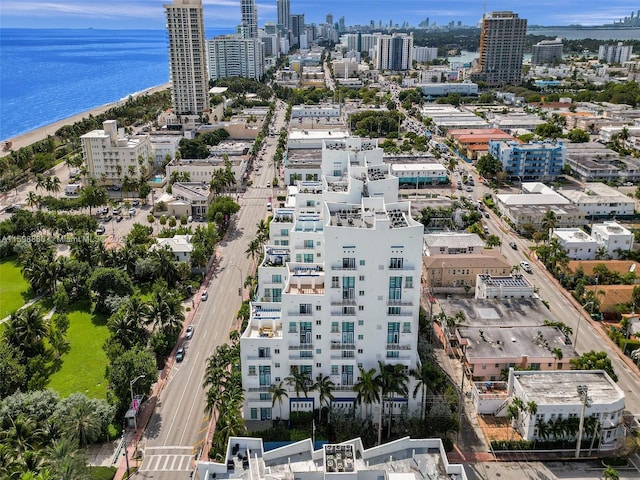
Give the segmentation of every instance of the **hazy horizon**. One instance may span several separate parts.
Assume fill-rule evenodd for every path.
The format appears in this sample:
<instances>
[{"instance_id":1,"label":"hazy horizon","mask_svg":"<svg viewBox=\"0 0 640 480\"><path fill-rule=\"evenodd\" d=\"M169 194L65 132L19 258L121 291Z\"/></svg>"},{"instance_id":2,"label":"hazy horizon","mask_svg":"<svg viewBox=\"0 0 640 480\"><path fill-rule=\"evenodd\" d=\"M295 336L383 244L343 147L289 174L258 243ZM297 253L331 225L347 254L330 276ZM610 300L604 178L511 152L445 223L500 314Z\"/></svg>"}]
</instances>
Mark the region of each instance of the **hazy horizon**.
<instances>
[{"instance_id":1,"label":"hazy horizon","mask_svg":"<svg viewBox=\"0 0 640 480\"><path fill-rule=\"evenodd\" d=\"M391 2L380 0L353 0L349 2L330 0L319 2L304 0L291 0L291 14L305 13L305 23L324 23L327 13L332 13L335 23L344 15L346 25L368 25L372 19L377 27L381 20L383 26L388 26L390 21L401 26L405 21L414 27L429 17L430 24L445 25L452 21L467 26L476 26L481 18L485 7L487 11L511 10L528 20L529 25L552 26L597 26L613 23L640 10L640 4L635 1L619 0L606 3L591 1L566 0L561 2L545 0L523 4L511 1L450 0L446 3L430 5L412 0L398 0ZM31 1L6 0L0 3L0 16L2 20L2 28L85 28L108 29L146 29L155 30L165 28L163 5L172 1L144 0L123 1L113 0L108 3L95 0ZM204 0L205 24L207 29L233 29L240 21L240 0ZM257 1L259 26L268 21L276 22L276 0Z\"/></svg>"}]
</instances>

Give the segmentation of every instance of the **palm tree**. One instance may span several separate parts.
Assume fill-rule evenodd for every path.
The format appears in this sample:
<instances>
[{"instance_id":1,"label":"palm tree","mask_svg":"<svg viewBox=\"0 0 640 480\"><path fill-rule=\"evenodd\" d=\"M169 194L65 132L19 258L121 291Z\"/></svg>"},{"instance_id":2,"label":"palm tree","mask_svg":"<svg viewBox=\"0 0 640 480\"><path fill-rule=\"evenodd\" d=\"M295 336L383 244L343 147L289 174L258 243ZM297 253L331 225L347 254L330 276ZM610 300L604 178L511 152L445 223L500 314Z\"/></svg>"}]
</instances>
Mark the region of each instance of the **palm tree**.
<instances>
[{"instance_id":1,"label":"palm tree","mask_svg":"<svg viewBox=\"0 0 640 480\"><path fill-rule=\"evenodd\" d=\"M30 191L27 196L27 203L32 209L35 205L36 206L40 207L41 197L34 192L35 191Z\"/></svg>"},{"instance_id":2,"label":"palm tree","mask_svg":"<svg viewBox=\"0 0 640 480\"><path fill-rule=\"evenodd\" d=\"M6 326L4 334L9 343L15 346L24 352L27 358L31 358L37 354L44 352L44 339L48 336L49 326L42 313L37 306L31 305L11 314Z\"/></svg>"},{"instance_id":3,"label":"palm tree","mask_svg":"<svg viewBox=\"0 0 640 480\"><path fill-rule=\"evenodd\" d=\"M272 395L272 409L275 405L277 401L279 404L280 414L279 418L282 418L282 408L283 400L286 396L288 399L288 394L286 388L284 388L284 382L280 381L278 385L273 384L270 388L270 392Z\"/></svg>"},{"instance_id":4,"label":"palm tree","mask_svg":"<svg viewBox=\"0 0 640 480\"><path fill-rule=\"evenodd\" d=\"M551 238L552 232L556 227L558 223L558 219L554 211L549 210L542 219L541 226L543 230L546 235L547 243Z\"/></svg>"},{"instance_id":5,"label":"palm tree","mask_svg":"<svg viewBox=\"0 0 640 480\"><path fill-rule=\"evenodd\" d=\"M285 382L286 382L288 386L294 388L296 395L296 411L298 411L298 405L301 391L307 399L308 395L310 380L307 374L302 372L297 367L292 367L291 375L285 378Z\"/></svg>"},{"instance_id":6,"label":"palm tree","mask_svg":"<svg viewBox=\"0 0 640 480\"><path fill-rule=\"evenodd\" d=\"M252 259L253 264L253 269L255 269L256 256L257 258L261 252L263 247L261 243L258 238L254 238L248 243L248 247L246 251L247 257Z\"/></svg>"},{"instance_id":7,"label":"palm tree","mask_svg":"<svg viewBox=\"0 0 640 480\"><path fill-rule=\"evenodd\" d=\"M261 243L259 244L264 244L268 241L269 237L269 227L268 223L264 220L260 220L257 225L256 224L257 228L256 239Z\"/></svg>"},{"instance_id":8,"label":"palm tree","mask_svg":"<svg viewBox=\"0 0 640 480\"><path fill-rule=\"evenodd\" d=\"M371 416L371 408L373 403L380 403L380 391L376 369L372 368L366 371L360 367L360 381L354 385L354 391L357 395L354 403L357 405L365 404L365 415L369 420Z\"/></svg>"},{"instance_id":9,"label":"palm tree","mask_svg":"<svg viewBox=\"0 0 640 480\"><path fill-rule=\"evenodd\" d=\"M82 448L97 440L101 432L101 419L97 416L92 404L84 395L71 409L68 415L62 419L62 429L65 435L71 439L77 441L79 446Z\"/></svg>"},{"instance_id":10,"label":"palm tree","mask_svg":"<svg viewBox=\"0 0 640 480\"><path fill-rule=\"evenodd\" d=\"M327 404L328 408L330 408L331 402L335 400L335 398L332 392L333 392L335 385L331 380L329 376L323 376L310 388L319 392L319 423L321 420L321 416L322 408L323 404Z\"/></svg>"},{"instance_id":11,"label":"palm tree","mask_svg":"<svg viewBox=\"0 0 640 480\"><path fill-rule=\"evenodd\" d=\"M408 394L407 388L408 376L403 365L397 364L396 365L386 364L379 360L378 362L380 382L380 394L383 404L386 399L389 408L388 431L387 436L390 437L391 431L391 425L393 413L393 395L398 394L406 397ZM382 405L381 405L378 429L378 443L380 446L382 439Z\"/></svg>"},{"instance_id":12,"label":"palm tree","mask_svg":"<svg viewBox=\"0 0 640 480\"><path fill-rule=\"evenodd\" d=\"M413 392L413 398L415 398L420 390L421 393L421 409L420 418L424 419L426 414L426 400L429 385L434 383L441 375L439 371L429 362L422 363L421 370L412 370L410 373L416 381L416 385Z\"/></svg>"},{"instance_id":13,"label":"palm tree","mask_svg":"<svg viewBox=\"0 0 640 480\"><path fill-rule=\"evenodd\" d=\"M561 361L563 358L563 353L561 348L556 347L551 350L552 355L556 358L557 361Z\"/></svg>"}]
</instances>

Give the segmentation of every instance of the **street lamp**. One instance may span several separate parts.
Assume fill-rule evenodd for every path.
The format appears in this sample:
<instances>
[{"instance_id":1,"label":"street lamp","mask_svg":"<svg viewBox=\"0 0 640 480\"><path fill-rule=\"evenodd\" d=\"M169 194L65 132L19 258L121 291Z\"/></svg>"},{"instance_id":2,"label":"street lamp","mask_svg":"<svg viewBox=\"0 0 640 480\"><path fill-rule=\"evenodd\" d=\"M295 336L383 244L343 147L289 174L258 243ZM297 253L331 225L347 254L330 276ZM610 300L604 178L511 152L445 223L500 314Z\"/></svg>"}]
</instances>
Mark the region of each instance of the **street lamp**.
<instances>
[{"instance_id":1,"label":"street lamp","mask_svg":"<svg viewBox=\"0 0 640 480\"><path fill-rule=\"evenodd\" d=\"M240 286L238 290L238 294L242 297L243 284L242 279L242 270L236 265L232 263L229 265L234 268L239 272L239 276L240 282L239 284Z\"/></svg>"},{"instance_id":2,"label":"street lamp","mask_svg":"<svg viewBox=\"0 0 640 480\"><path fill-rule=\"evenodd\" d=\"M576 334L574 340L574 345L577 349L577 343L582 317L583 317L582 312L579 312L578 322L577 325L576 330ZM585 311L587 306L591 305L591 312L592 314L594 303L594 301L590 301L588 302L581 307L585 309Z\"/></svg>"},{"instance_id":3,"label":"street lamp","mask_svg":"<svg viewBox=\"0 0 640 480\"><path fill-rule=\"evenodd\" d=\"M584 424L585 410L592 405L592 399L588 395L588 385L577 385L577 392L582 402L581 414L580 418L578 435L576 447L575 458L578 459L580 455L580 450Z\"/></svg>"},{"instance_id":4,"label":"street lamp","mask_svg":"<svg viewBox=\"0 0 640 480\"><path fill-rule=\"evenodd\" d=\"M139 380L146 377L146 374L142 374L130 381L130 382L131 405L134 410L134 424L136 432L138 428L137 419L137 415L138 409L134 403L133 389L133 385Z\"/></svg>"},{"instance_id":5,"label":"street lamp","mask_svg":"<svg viewBox=\"0 0 640 480\"><path fill-rule=\"evenodd\" d=\"M125 431L123 428L122 435L122 444L124 452L123 453L126 463L126 474L128 477L130 468L129 465L129 460L128 456L127 445L125 435Z\"/></svg>"}]
</instances>

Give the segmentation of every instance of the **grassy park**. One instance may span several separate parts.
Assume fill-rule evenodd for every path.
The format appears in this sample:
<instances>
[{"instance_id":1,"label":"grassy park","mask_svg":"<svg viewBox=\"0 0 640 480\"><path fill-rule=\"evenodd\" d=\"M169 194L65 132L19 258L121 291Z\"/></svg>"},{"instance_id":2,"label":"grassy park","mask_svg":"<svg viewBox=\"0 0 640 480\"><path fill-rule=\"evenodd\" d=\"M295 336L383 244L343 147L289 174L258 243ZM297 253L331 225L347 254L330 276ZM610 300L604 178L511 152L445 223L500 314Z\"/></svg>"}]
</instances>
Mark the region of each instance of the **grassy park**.
<instances>
[{"instance_id":1,"label":"grassy park","mask_svg":"<svg viewBox=\"0 0 640 480\"><path fill-rule=\"evenodd\" d=\"M80 303L71 306L68 314L69 320L69 326L66 336L70 346L70 351L62 356L62 366L60 370L51 375L48 387L58 392L61 396L65 397L75 392L80 392L90 397L106 399L107 383L104 377L105 368L108 363L107 357L102 347L109 336L105 315L91 314L89 304Z\"/></svg>"},{"instance_id":2,"label":"grassy park","mask_svg":"<svg viewBox=\"0 0 640 480\"><path fill-rule=\"evenodd\" d=\"M0 319L5 317L22 306L33 296L28 283L23 277L20 268L15 259L7 259L0 262Z\"/></svg>"}]
</instances>

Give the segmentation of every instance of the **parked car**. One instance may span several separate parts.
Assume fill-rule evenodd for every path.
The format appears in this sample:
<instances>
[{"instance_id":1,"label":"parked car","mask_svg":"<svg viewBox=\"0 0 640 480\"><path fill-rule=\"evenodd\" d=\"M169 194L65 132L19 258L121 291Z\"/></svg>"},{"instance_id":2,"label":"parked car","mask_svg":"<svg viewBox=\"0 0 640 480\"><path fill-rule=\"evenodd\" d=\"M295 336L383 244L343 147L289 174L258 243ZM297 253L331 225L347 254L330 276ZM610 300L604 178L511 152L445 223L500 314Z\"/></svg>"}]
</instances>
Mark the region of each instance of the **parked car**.
<instances>
[{"instance_id":1,"label":"parked car","mask_svg":"<svg viewBox=\"0 0 640 480\"><path fill-rule=\"evenodd\" d=\"M473 188L471 186L467 186L466 189L467 192L473 192Z\"/></svg>"},{"instance_id":2,"label":"parked car","mask_svg":"<svg viewBox=\"0 0 640 480\"><path fill-rule=\"evenodd\" d=\"M204 291L201 296L201 300L204 301L206 301L208 298L208 292L206 291Z\"/></svg>"},{"instance_id":3,"label":"parked car","mask_svg":"<svg viewBox=\"0 0 640 480\"><path fill-rule=\"evenodd\" d=\"M120 215L119 214L116 218L116 222L118 222L118 223L122 221L123 219L124 218Z\"/></svg>"},{"instance_id":4,"label":"parked car","mask_svg":"<svg viewBox=\"0 0 640 480\"><path fill-rule=\"evenodd\" d=\"M130 216L134 216L136 213L136 209L132 207L132 208L129 209L129 214Z\"/></svg>"},{"instance_id":5,"label":"parked car","mask_svg":"<svg viewBox=\"0 0 640 480\"><path fill-rule=\"evenodd\" d=\"M520 267L526 272L528 273L532 273L532 271L529 263L525 261L521 261L520 263Z\"/></svg>"},{"instance_id":6,"label":"parked car","mask_svg":"<svg viewBox=\"0 0 640 480\"><path fill-rule=\"evenodd\" d=\"M106 230L104 226L103 225L99 225L96 231L96 234L100 235L104 234Z\"/></svg>"},{"instance_id":7,"label":"parked car","mask_svg":"<svg viewBox=\"0 0 640 480\"><path fill-rule=\"evenodd\" d=\"M184 359L185 353L185 351L184 347L180 347L177 351L175 357L176 362L182 362Z\"/></svg>"},{"instance_id":8,"label":"parked car","mask_svg":"<svg viewBox=\"0 0 640 480\"><path fill-rule=\"evenodd\" d=\"M512 249L517 250L518 248L516 243L514 242L510 242L509 245Z\"/></svg>"},{"instance_id":9,"label":"parked car","mask_svg":"<svg viewBox=\"0 0 640 480\"><path fill-rule=\"evenodd\" d=\"M631 182L626 182L622 184L624 185L623 186L627 187L631 187L635 185Z\"/></svg>"},{"instance_id":10,"label":"parked car","mask_svg":"<svg viewBox=\"0 0 640 480\"><path fill-rule=\"evenodd\" d=\"M193 336L194 331L194 327L191 325L187 327L185 334L185 339L191 339Z\"/></svg>"},{"instance_id":11,"label":"parked car","mask_svg":"<svg viewBox=\"0 0 640 480\"><path fill-rule=\"evenodd\" d=\"M108 222L112 220L113 216L110 214L108 214L104 216L103 219L104 222Z\"/></svg>"},{"instance_id":12,"label":"parked car","mask_svg":"<svg viewBox=\"0 0 640 480\"><path fill-rule=\"evenodd\" d=\"M490 218L490 216L488 212L484 212L484 217L486 218Z\"/></svg>"},{"instance_id":13,"label":"parked car","mask_svg":"<svg viewBox=\"0 0 640 480\"><path fill-rule=\"evenodd\" d=\"M134 207L138 207L140 203L139 200L135 200L132 202L132 206Z\"/></svg>"}]
</instances>

